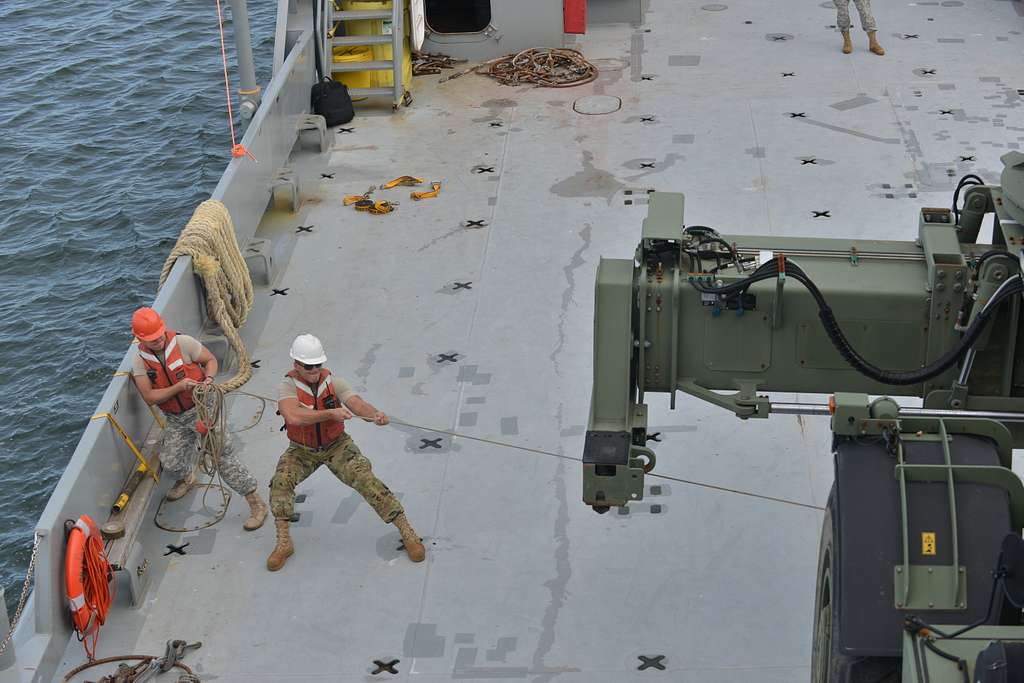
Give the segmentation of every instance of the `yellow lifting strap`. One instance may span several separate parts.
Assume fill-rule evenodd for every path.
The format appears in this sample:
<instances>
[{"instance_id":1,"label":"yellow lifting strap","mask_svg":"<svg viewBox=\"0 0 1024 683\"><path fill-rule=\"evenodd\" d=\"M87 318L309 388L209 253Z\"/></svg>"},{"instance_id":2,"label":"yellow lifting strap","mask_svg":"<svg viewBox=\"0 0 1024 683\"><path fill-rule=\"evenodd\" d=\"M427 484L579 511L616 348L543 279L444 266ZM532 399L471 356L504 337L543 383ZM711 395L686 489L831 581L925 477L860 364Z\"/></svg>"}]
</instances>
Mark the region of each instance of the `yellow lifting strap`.
<instances>
[{"instance_id":1,"label":"yellow lifting strap","mask_svg":"<svg viewBox=\"0 0 1024 683\"><path fill-rule=\"evenodd\" d=\"M398 186L413 186L423 184L424 179L408 175L404 175L389 181L380 186L383 189L391 189Z\"/></svg>"},{"instance_id":2,"label":"yellow lifting strap","mask_svg":"<svg viewBox=\"0 0 1024 683\"><path fill-rule=\"evenodd\" d=\"M139 462L139 468L147 473L158 483L159 479L154 470L150 468L141 452L134 443L131 438L116 420L112 414L105 412L91 417L91 420L106 419L110 422L127 444Z\"/></svg>"},{"instance_id":3,"label":"yellow lifting strap","mask_svg":"<svg viewBox=\"0 0 1024 683\"><path fill-rule=\"evenodd\" d=\"M397 204L398 203L381 200L382 201L371 202L372 206L361 208L358 203L356 206L357 210L365 210L372 214L386 214L392 212Z\"/></svg>"},{"instance_id":4,"label":"yellow lifting strap","mask_svg":"<svg viewBox=\"0 0 1024 683\"><path fill-rule=\"evenodd\" d=\"M430 183L433 190L421 192L412 192L410 196L414 200L419 200L438 197L441 187L441 182L435 181Z\"/></svg>"}]
</instances>

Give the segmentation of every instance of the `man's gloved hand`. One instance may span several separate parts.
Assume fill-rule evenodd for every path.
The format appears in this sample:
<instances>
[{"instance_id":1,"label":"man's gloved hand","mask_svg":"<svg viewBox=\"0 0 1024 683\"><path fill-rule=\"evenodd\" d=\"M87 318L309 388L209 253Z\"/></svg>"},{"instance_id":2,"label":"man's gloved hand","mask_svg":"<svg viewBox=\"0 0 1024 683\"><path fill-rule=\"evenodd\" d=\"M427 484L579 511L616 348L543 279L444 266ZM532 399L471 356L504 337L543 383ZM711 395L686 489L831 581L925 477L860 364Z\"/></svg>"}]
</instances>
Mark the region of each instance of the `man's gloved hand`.
<instances>
[{"instance_id":1,"label":"man's gloved hand","mask_svg":"<svg viewBox=\"0 0 1024 683\"><path fill-rule=\"evenodd\" d=\"M374 423L380 426L387 425L390 421L388 416L383 412L378 410L374 413L373 418Z\"/></svg>"}]
</instances>

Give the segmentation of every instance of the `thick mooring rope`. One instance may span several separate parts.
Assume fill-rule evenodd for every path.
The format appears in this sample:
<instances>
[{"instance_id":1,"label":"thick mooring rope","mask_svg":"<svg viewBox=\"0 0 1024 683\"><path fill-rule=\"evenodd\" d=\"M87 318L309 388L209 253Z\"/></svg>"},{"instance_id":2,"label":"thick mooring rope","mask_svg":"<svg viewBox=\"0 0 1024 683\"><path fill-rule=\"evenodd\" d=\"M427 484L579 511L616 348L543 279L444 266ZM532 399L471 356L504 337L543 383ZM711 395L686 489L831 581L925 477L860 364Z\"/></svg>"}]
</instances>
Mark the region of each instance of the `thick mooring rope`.
<instances>
[{"instance_id":1,"label":"thick mooring rope","mask_svg":"<svg viewBox=\"0 0 1024 683\"><path fill-rule=\"evenodd\" d=\"M253 302L253 286L249 272L240 251L229 212L222 202L208 199L199 205L164 264L160 278L160 287L164 283L178 257L185 255L192 257L193 270L202 280L206 291L207 313L222 329L238 359L238 370L233 377L219 385L224 391L231 391L243 385L252 375L251 361L237 330L244 324Z\"/></svg>"}]
</instances>

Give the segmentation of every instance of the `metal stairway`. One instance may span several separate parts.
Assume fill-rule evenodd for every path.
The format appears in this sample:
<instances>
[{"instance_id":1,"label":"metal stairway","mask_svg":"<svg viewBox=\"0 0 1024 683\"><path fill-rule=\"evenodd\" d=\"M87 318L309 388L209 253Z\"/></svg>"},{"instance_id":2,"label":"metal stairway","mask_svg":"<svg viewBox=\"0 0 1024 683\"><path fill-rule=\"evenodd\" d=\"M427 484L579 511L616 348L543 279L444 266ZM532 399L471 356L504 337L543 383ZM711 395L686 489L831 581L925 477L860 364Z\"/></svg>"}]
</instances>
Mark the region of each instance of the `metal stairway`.
<instances>
[{"instance_id":1,"label":"metal stairway","mask_svg":"<svg viewBox=\"0 0 1024 683\"><path fill-rule=\"evenodd\" d=\"M357 10L343 11L334 9L334 3L328 0L325 15L328 19L325 55L331 55L331 73L362 71L382 71L391 70L393 78L393 87L349 88L349 92L352 97L376 97L391 96L393 109L397 109L402 104L406 94L403 84L404 34L403 20L405 0L393 0L391 10ZM392 48L392 60L378 60L356 61L345 63L333 63L333 46L361 46L390 44ZM377 20L391 20L391 35L368 35L334 36L332 29L338 21L363 20Z\"/></svg>"}]
</instances>

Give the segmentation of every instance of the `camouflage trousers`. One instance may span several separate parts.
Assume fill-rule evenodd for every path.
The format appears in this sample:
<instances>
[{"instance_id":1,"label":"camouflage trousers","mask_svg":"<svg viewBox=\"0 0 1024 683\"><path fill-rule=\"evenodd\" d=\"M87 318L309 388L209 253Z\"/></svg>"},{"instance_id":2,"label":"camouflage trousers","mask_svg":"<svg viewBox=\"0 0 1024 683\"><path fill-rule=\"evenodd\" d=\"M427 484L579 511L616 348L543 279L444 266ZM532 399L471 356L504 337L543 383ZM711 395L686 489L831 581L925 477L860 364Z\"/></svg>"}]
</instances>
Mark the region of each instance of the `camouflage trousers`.
<instances>
[{"instance_id":1,"label":"camouflage trousers","mask_svg":"<svg viewBox=\"0 0 1024 683\"><path fill-rule=\"evenodd\" d=\"M336 477L348 486L356 490L373 508L383 521L390 523L403 512L402 506L387 486L373 474L371 464L348 434L344 434L328 449L317 452L292 444L281 456L270 484L270 507L275 518L282 519L290 518L294 512L295 487L323 465L327 466Z\"/></svg>"},{"instance_id":2,"label":"camouflage trousers","mask_svg":"<svg viewBox=\"0 0 1024 683\"><path fill-rule=\"evenodd\" d=\"M163 432L159 458L165 472L179 480L187 478L198 466L200 439L195 427L198 412L193 408L181 414L163 413L168 426ZM256 490L258 481L241 462L235 452L232 436L228 434L225 439L225 445L219 461L219 472L221 477L228 486L241 495L246 495Z\"/></svg>"},{"instance_id":3,"label":"camouflage trousers","mask_svg":"<svg viewBox=\"0 0 1024 683\"><path fill-rule=\"evenodd\" d=\"M871 0L853 0L860 16L861 25L864 31L869 32L873 32L878 29L871 11ZM849 12L849 4L850 0L833 0L837 10L837 25L840 31L844 32L848 32L851 27L851 20Z\"/></svg>"}]
</instances>

